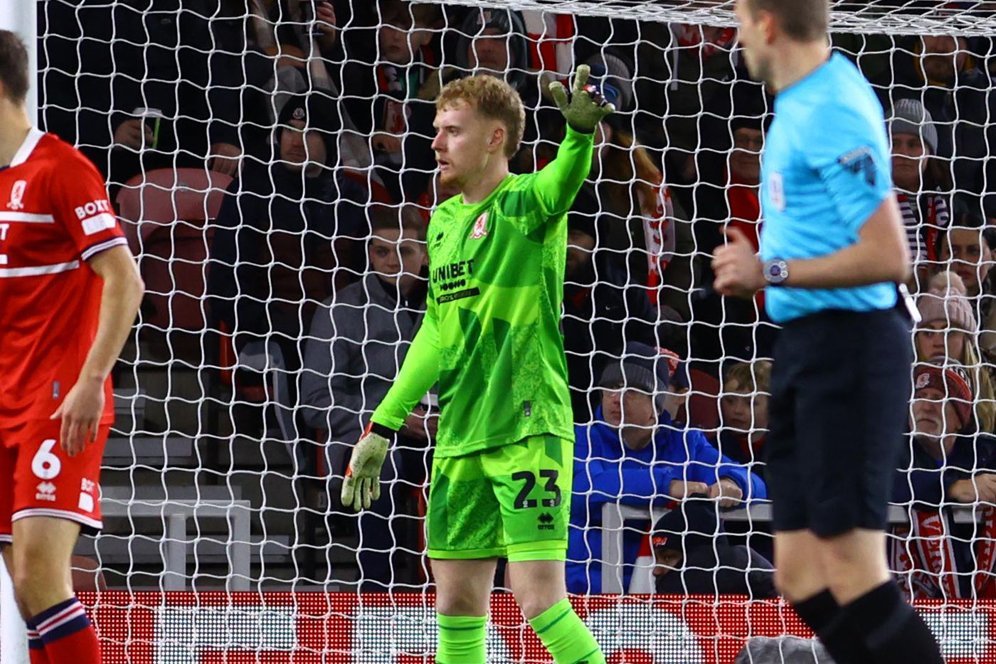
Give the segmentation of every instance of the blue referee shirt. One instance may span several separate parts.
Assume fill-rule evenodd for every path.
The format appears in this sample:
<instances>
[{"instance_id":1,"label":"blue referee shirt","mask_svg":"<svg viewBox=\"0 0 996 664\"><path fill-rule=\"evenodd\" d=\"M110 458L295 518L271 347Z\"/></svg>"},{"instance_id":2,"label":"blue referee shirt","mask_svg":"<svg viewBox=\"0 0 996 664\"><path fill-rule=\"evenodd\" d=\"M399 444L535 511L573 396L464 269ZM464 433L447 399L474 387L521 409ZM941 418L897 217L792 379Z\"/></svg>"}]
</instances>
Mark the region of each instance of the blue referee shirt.
<instances>
[{"instance_id":1,"label":"blue referee shirt","mask_svg":"<svg viewBox=\"0 0 996 664\"><path fill-rule=\"evenodd\" d=\"M891 156L882 108L865 78L846 57L834 52L830 59L803 79L778 93L775 102L775 118L766 137L761 176L761 201L763 217L760 250L762 259L806 259L831 254L857 242L860 228L892 191ZM858 287L833 289L767 288L766 309L772 321L783 322L828 309L863 311L891 308L896 302L896 289L891 282Z\"/></svg>"}]
</instances>

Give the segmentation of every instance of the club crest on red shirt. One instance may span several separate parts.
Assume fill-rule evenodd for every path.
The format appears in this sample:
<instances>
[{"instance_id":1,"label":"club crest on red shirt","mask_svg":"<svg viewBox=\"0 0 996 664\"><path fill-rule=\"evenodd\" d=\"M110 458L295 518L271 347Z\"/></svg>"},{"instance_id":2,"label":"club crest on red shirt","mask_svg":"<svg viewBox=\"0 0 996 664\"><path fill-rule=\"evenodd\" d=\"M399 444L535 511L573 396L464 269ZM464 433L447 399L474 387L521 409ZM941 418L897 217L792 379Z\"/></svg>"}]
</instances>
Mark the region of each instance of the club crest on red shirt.
<instances>
[{"instance_id":1,"label":"club crest on red shirt","mask_svg":"<svg viewBox=\"0 0 996 664\"><path fill-rule=\"evenodd\" d=\"M480 239L487 236L488 233L487 228L487 212L483 212L475 221L470 238L473 239Z\"/></svg>"}]
</instances>

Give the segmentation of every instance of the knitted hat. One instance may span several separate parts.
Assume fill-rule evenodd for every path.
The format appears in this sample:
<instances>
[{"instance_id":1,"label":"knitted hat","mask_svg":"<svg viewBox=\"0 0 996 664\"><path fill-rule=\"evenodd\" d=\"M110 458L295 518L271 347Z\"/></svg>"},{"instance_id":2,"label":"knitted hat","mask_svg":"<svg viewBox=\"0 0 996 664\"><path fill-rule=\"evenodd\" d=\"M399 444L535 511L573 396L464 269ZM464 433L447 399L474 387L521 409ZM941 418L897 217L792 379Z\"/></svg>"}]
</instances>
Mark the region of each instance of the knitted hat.
<instances>
[{"instance_id":1,"label":"knitted hat","mask_svg":"<svg viewBox=\"0 0 996 664\"><path fill-rule=\"evenodd\" d=\"M599 383L600 387L618 387L635 388L653 395L667 390L670 379L670 357L645 344L630 341L626 346L622 358L607 365L602 374Z\"/></svg>"},{"instance_id":2,"label":"knitted hat","mask_svg":"<svg viewBox=\"0 0 996 664\"><path fill-rule=\"evenodd\" d=\"M517 10L498 8L472 8L467 13L457 33L455 56L458 68L465 70L469 69L467 54L474 39L490 29L496 35L508 35L509 69L505 76L506 81L517 90L521 90L526 81L526 71L529 67L529 55L526 26L521 12Z\"/></svg>"},{"instance_id":3,"label":"knitted hat","mask_svg":"<svg viewBox=\"0 0 996 664\"><path fill-rule=\"evenodd\" d=\"M340 128L337 116L329 98L315 95L301 94L295 94L288 97L278 115L275 138L278 142L282 131L291 126L291 121L298 121L303 122L307 131L320 131L328 151L327 163L335 160L336 135Z\"/></svg>"},{"instance_id":4,"label":"knitted hat","mask_svg":"<svg viewBox=\"0 0 996 664\"><path fill-rule=\"evenodd\" d=\"M888 123L891 134L912 134L920 136L924 144L929 150L931 154L937 154L938 142L938 134L931 115L921 102L915 99L898 99L894 105Z\"/></svg>"},{"instance_id":5,"label":"knitted hat","mask_svg":"<svg viewBox=\"0 0 996 664\"><path fill-rule=\"evenodd\" d=\"M944 271L935 275L928 284L928 291L918 298L917 306L922 319L920 325L925 326L930 323L939 321L955 329L974 335L978 330L978 324L971 304L966 295L966 288L961 278L953 272Z\"/></svg>"},{"instance_id":6,"label":"knitted hat","mask_svg":"<svg viewBox=\"0 0 996 664\"><path fill-rule=\"evenodd\" d=\"M959 418L958 431L962 430L971 421L973 402L973 394L969 378L963 367L959 365L942 366L938 364L922 363L916 366L914 376L914 399L920 390L931 388L935 389L946 395L946 399L953 405Z\"/></svg>"},{"instance_id":7,"label":"knitted hat","mask_svg":"<svg viewBox=\"0 0 996 664\"><path fill-rule=\"evenodd\" d=\"M720 532L720 519L714 502L702 500L687 500L668 512L657 521L652 532L651 544L654 549L670 550L685 553L700 546L711 546Z\"/></svg>"}]
</instances>

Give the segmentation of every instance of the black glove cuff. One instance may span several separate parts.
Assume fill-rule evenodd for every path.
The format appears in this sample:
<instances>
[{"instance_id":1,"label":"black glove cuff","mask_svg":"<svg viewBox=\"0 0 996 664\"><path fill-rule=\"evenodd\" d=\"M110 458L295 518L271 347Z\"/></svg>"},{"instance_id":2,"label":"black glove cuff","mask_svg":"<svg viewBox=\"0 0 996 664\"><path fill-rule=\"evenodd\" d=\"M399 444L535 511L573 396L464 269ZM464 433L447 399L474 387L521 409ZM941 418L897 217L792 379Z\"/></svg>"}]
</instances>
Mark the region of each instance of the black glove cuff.
<instances>
[{"instance_id":1,"label":"black glove cuff","mask_svg":"<svg viewBox=\"0 0 996 664\"><path fill-rule=\"evenodd\" d=\"M371 432L381 436L390 440L393 439L397 432L381 424L376 423L372 422L370 430Z\"/></svg>"}]
</instances>

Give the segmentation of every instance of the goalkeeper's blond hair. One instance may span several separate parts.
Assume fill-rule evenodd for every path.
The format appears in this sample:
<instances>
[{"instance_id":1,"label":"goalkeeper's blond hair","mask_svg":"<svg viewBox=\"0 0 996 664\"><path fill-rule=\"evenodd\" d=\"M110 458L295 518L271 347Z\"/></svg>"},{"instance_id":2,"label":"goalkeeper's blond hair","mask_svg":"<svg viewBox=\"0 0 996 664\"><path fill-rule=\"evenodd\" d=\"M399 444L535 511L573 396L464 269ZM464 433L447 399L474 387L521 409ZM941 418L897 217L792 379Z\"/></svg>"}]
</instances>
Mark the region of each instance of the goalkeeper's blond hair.
<instances>
[{"instance_id":1,"label":"goalkeeper's blond hair","mask_svg":"<svg viewBox=\"0 0 996 664\"><path fill-rule=\"evenodd\" d=\"M518 152L523 136L525 121L525 113L522 101L518 93L506 82L489 75L475 75L450 81L442 89L436 101L436 109L440 111L464 101L484 117L499 121L505 126L507 133L504 148L505 157L511 158Z\"/></svg>"}]
</instances>

